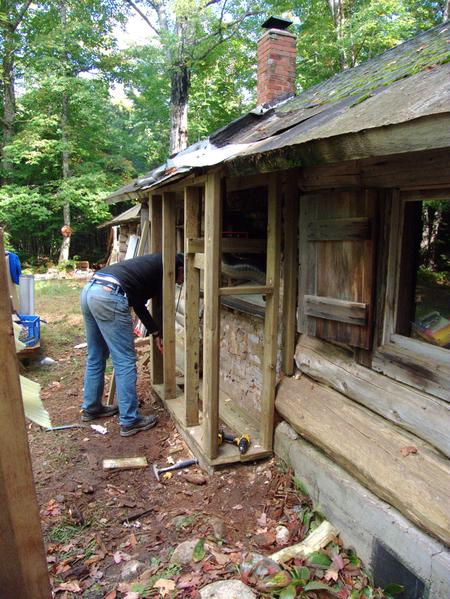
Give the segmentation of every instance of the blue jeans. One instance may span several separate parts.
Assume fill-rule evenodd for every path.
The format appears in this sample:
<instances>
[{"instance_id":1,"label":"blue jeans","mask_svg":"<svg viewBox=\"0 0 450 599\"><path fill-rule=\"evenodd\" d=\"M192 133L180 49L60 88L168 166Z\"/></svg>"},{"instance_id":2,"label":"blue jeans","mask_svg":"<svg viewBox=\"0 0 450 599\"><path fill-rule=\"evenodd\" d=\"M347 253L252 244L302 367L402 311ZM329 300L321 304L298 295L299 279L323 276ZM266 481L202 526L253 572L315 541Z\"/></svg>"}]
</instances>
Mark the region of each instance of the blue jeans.
<instances>
[{"instance_id":1,"label":"blue jeans","mask_svg":"<svg viewBox=\"0 0 450 599\"><path fill-rule=\"evenodd\" d=\"M81 308L85 325L87 345L87 358L84 382L83 409L92 412L98 411L101 407L104 388L104 376L107 357L111 355L115 375L120 421L121 426L127 426L134 423L139 417L136 387L137 374L136 367L136 354L133 333L133 324L129 308L128 299L114 290L105 289L102 285L90 281L84 288L81 295Z\"/></svg>"}]
</instances>

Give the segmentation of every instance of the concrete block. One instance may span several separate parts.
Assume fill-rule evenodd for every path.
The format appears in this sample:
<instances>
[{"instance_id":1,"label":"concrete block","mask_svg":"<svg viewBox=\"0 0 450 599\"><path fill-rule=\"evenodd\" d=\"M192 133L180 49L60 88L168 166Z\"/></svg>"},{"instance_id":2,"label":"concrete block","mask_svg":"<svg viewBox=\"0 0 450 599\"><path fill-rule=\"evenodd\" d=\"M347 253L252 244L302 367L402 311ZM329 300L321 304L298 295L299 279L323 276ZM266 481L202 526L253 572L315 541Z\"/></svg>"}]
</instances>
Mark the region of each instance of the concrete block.
<instances>
[{"instance_id":1,"label":"concrete block","mask_svg":"<svg viewBox=\"0 0 450 599\"><path fill-rule=\"evenodd\" d=\"M370 571L373 564L373 548L375 539L381 541L387 549L397 557L401 563L424 582L429 599L450 599L450 550L418 528L400 513L364 487L343 469L332 462L325 454L303 439L285 422L278 424L275 433L275 453L292 467L296 475L306 486L314 503L338 529L346 546L354 548Z\"/></svg>"}]
</instances>

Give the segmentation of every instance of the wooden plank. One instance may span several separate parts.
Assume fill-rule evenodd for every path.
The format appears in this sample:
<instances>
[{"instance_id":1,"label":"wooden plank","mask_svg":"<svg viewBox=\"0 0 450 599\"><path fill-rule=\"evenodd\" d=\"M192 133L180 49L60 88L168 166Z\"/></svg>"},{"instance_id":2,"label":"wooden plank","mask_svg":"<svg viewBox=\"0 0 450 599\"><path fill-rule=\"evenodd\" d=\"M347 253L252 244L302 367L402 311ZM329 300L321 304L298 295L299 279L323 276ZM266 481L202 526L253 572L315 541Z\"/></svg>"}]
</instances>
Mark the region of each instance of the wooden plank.
<instances>
[{"instance_id":1,"label":"wooden plank","mask_svg":"<svg viewBox=\"0 0 450 599\"><path fill-rule=\"evenodd\" d=\"M408 201L441 200L448 200L450 197L450 187L445 188L436 189L420 190L410 190L400 191L400 199L403 201Z\"/></svg>"},{"instance_id":2,"label":"wooden plank","mask_svg":"<svg viewBox=\"0 0 450 599\"><path fill-rule=\"evenodd\" d=\"M347 399L342 395L315 382L306 376L297 380L287 377L281 383L276 402L277 409L299 434L319 448L380 498L392 505L415 524L438 538L448 545L450 538L450 464L439 453L426 443L388 422L383 418ZM413 446L418 453L404 456L401 451Z\"/></svg>"},{"instance_id":3,"label":"wooden plank","mask_svg":"<svg viewBox=\"0 0 450 599\"><path fill-rule=\"evenodd\" d=\"M372 319L374 298L376 221L378 195L376 190L359 190L339 190L315 200L311 198L308 202L316 204L316 210L332 218L341 218L366 217L370 219L374 229L372 239L345 241L326 241L308 242L316 246L317 256L316 272L317 287L314 295L365 304L367 305L367 316L365 325L325 318L316 318L316 335L321 338L370 350L372 338Z\"/></svg>"},{"instance_id":4,"label":"wooden plank","mask_svg":"<svg viewBox=\"0 0 450 599\"><path fill-rule=\"evenodd\" d=\"M176 196L174 192L164 192L163 197L163 304L163 339L164 347L163 360L164 382L165 398L170 399L176 397L176 375L175 320L175 267L176 245Z\"/></svg>"},{"instance_id":5,"label":"wooden plank","mask_svg":"<svg viewBox=\"0 0 450 599\"><path fill-rule=\"evenodd\" d=\"M331 387L388 420L428 442L450 458L450 405L443 401L395 381L379 373L355 363L351 353L332 344L304 335L297 345L295 357L296 363L300 370L319 382Z\"/></svg>"},{"instance_id":6,"label":"wooden plank","mask_svg":"<svg viewBox=\"0 0 450 599\"><path fill-rule=\"evenodd\" d=\"M200 271L195 268L194 261L195 256L189 249L189 239L198 236L200 232L201 206L201 199L200 190L195 187L186 187L184 199L184 229L186 254L185 255L185 291L184 334L185 338L184 349L185 395L185 420L186 426L199 425L199 361L200 357L199 346L200 331L199 310L200 282Z\"/></svg>"},{"instance_id":7,"label":"wooden plank","mask_svg":"<svg viewBox=\"0 0 450 599\"><path fill-rule=\"evenodd\" d=\"M410 152L408 154L376 156L362 160L343 160L336 164L305 167L299 172L298 181L300 188L306 190L358 187L401 188L403 194L409 190L418 190L426 193L426 189L450 187L450 157L447 149L439 149L435 150ZM418 165L426 165L426 168L418 168Z\"/></svg>"},{"instance_id":8,"label":"wooden plank","mask_svg":"<svg viewBox=\"0 0 450 599\"><path fill-rule=\"evenodd\" d=\"M129 469L144 468L148 467L147 457L129 457L127 458L119 458L103 459L103 469L107 470L110 469Z\"/></svg>"},{"instance_id":9,"label":"wooden plank","mask_svg":"<svg viewBox=\"0 0 450 599\"><path fill-rule=\"evenodd\" d=\"M7 281L6 260L0 259L0 358L2 366L2 375L0 379L0 506L0 549L2 557L0 566L1 596L7 598L28 599L48 599L52 597L48 576L47 565L28 443L19 376L18 362L16 357L11 319L11 307ZM3 232L0 228L0 257L4 257Z\"/></svg>"},{"instance_id":10,"label":"wooden plank","mask_svg":"<svg viewBox=\"0 0 450 599\"><path fill-rule=\"evenodd\" d=\"M203 270L205 269L205 262L204 255L202 254L195 254L194 259L194 266L196 269Z\"/></svg>"},{"instance_id":11,"label":"wooden plank","mask_svg":"<svg viewBox=\"0 0 450 599\"><path fill-rule=\"evenodd\" d=\"M270 450L273 446L274 412L278 339L279 292L280 280L281 236L281 188L279 179L277 175L271 175L269 180L268 195L267 250L266 285L273 287L273 293L266 298L266 305L264 329L264 351L262 367L263 383L261 394L261 443L264 448Z\"/></svg>"},{"instance_id":12,"label":"wooden plank","mask_svg":"<svg viewBox=\"0 0 450 599\"><path fill-rule=\"evenodd\" d=\"M227 193L248 189L252 189L260 187L264 187L268 185L269 180L269 176L264 174L258 174L254 175L239 177L231 177L227 178Z\"/></svg>"},{"instance_id":13,"label":"wooden plank","mask_svg":"<svg viewBox=\"0 0 450 599\"><path fill-rule=\"evenodd\" d=\"M375 370L384 374L394 379L449 402L450 402L450 368L449 364L443 365L419 355L417 353L395 345L391 343L379 347L374 354L372 366Z\"/></svg>"},{"instance_id":14,"label":"wooden plank","mask_svg":"<svg viewBox=\"0 0 450 599\"><path fill-rule=\"evenodd\" d=\"M309 316L353 324L364 327L367 323L367 315L368 307L365 303L346 301L328 297L314 296L306 295L304 298L306 315Z\"/></svg>"},{"instance_id":15,"label":"wooden plank","mask_svg":"<svg viewBox=\"0 0 450 599\"><path fill-rule=\"evenodd\" d=\"M294 355L296 335L296 316L298 273L298 227L299 205L299 193L295 174L291 172L287 176L285 195L284 236L283 288L283 333L282 356L282 367L285 374L292 375L294 371Z\"/></svg>"},{"instance_id":16,"label":"wooden plank","mask_svg":"<svg viewBox=\"0 0 450 599\"><path fill-rule=\"evenodd\" d=\"M151 194L149 199L150 239L150 253L162 252L162 195ZM163 357L157 348L154 339L152 338L150 349L150 370L151 380L153 384L162 384L164 379L163 368ZM152 315L161 314L162 308L159 304L158 298L153 298L150 303L150 310Z\"/></svg>"},{"instance_id":17,"label":"wooden plank","mask_svg":"<svg viewBox=\"0 0 450 599\"><path fill-rule=\"evenodd\" d=\"M307 238L307 223L317 216L318 201L312 201L306 196L301 196L300 200L299 239L299 282L298 297L297 320L298 332L303 333L307 333L313 336L316 330L316 321L313 319L308 319L305 310L304 295L317 295L317 244L309 242Z\"/></svg>"},{"instance_id":18,"label":"wooden plank","mask_svg":"<svg viewBox=\"0 0 450 599\"><path fill-rule=\"evenodd\" d=\"M322 241L331 240L335 241L354 240L359 240L370 239L371 232L370 229L370 220L366 217L355 217L351 218L322 219L309 222L307 226L307 237L309 241Z\"/></svg>"},{"instance_id":19,"label":"wooden plank","mask_svg":"<svg viewBox=\"0 0 450 599\"><path fill-rule=\"evenodd\" d=\"M260 239L244 239L222 238L222 251L232 253L266 253L266 240ZM204 253L204 238L188 238L187 240L186 251L190 253Z\"/></svg>"},{"instance_id":20,"label":"wooden plank","mask_svg":"<svg viewBox=\"0 0 450 599\"><path fill-rule=\"evenodd\" d=\"M203 353L203 382L204 450L208 459L213 460L218 456L219 383L220 327L219 292L221 263L221 250L222 224L221 220L222 204L221 177L217 172L208 175L205 188L205 225L204 284L204 330Z\"/></svg>"},{"instance_id":21,"label":"wooden plank","mask_svg":"<svg viewBox=\"0 0 450 599\"><path fill-rule=\"evenodd\" d=\"M269 286L262 286L256 285L254 286L244 286L224 287L220 288L219 291L220 296L229 296L238 295L236 296L245 295L268 295L273 293L273 287Z\"/></svg>"},{"instance_id":22,"label":"wooden plank","mask_svg":"<svg viewBox=\"0 0 450 599\"><path fill-rule=\"evenodd\" d=\"M116 389L116 382L114 369L113 369L109 383L106 401L106 405L110 406L114 405L115 401Z\"/></svg>"}]
</instances>

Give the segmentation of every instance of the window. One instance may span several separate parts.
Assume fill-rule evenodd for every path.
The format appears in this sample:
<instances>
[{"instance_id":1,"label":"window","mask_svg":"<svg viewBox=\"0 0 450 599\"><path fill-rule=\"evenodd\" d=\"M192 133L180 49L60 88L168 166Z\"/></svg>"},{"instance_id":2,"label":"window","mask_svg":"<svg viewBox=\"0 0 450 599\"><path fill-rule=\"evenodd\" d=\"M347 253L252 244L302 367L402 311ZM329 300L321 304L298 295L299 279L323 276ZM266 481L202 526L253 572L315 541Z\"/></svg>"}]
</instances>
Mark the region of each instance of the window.
<instances>
[{"instance_id":1,"label":"window","mask_svg":"<svg viewBox=\"0 0 450 599\"><path fill-rule=\"evenodd\" d=\"M398 307L395 333L440 347L450 349L450 200L405 201L403 215L403 233L401 247L399 278Z\"/></svg>"},{"instance_id":2,"label":"window","mask_svg":"<svg viewBox=\"0 0 450 599\"><path fill-rule=\"evenodd\" d=\"M389 237L382 327L379 332L379 346L373 356L372 367L390 377L445 400L450 399L450 191L433 190L428 197L426 191L418 192L394 192L391 215L388 221Z\"/></svg>"}]
</instances>

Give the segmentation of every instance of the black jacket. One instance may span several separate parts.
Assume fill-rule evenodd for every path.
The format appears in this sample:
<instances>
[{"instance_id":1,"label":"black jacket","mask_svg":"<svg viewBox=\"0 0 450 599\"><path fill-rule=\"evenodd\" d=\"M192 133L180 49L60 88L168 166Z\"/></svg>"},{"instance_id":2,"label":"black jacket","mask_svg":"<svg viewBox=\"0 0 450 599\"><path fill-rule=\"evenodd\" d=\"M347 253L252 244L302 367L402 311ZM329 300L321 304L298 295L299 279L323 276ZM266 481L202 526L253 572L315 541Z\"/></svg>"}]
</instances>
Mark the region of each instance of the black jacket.
<instances>
[{"instance_id":1,"label":"black jacket","mask_svg":"<svg viewBox=\"0 0 450 599\"><path fill-rule=\"evenodd\" d=\"M121 286L127 295L130 305L133 309L146 328L148 334L152 334L156 332L161 332L161 323L157 324L146 308L146 304L149 299L162 297L162 279L163 273L162 256L159 252L126 260L115 264L110 265L98 271L99 274L108 274L113 276L119 281Z\"/></svg>"}]
</instances>

